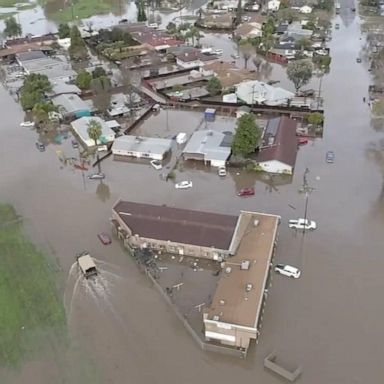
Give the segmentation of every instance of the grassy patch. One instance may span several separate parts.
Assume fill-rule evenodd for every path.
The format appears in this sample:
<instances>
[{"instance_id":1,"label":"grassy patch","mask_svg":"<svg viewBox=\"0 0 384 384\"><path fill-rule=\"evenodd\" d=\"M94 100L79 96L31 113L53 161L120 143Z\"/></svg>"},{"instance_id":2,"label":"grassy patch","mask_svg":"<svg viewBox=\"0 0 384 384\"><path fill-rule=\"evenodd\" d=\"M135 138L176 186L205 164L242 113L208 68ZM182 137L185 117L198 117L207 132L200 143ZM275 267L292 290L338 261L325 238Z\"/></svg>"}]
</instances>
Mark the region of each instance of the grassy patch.
<instances>
[{"instance_id":1,"label":"grassy patch","mask_svg":"<svg viewBox=\"0 0 384 384\"><path fill-rule=\"evenodd\" d=\"M3 20L13 16L17 14L17 12L9 12L7 13L0 13L0 20Z\"/></svg>"},{"instance_id":2,"label":"grassy patch","mask_svg":"<svg viewBox=\"0 0 384 384\"><path fill-rule=\"evenodd\" d=\"M67 6L61 11L59 11L53 14L52 17L55 21L63 23L68 22L73 20L73 16L76 19L81 19L88 18L94 15L107 13L112 11L115 8L112 4L102 0L79 0L73 4L73 12L71 6Z\"/></svg>"},{"instance_id":3,"label":"grassy patch","mask_svg":"<svg viewBox=\"0 0 384 384\"><path fill-rule=\"evenodd\" d=\"M384 115L384 100L376 100L372 102L372 112L375 117L383 117Z\"/></svg>"},{"instance_id":4,"label":"grassy patch","mask_svg":"<svg viewBox=\"0 0 384 384\"><path fill-rule=\"evenodd\" d=\"M46 259L42 253L26 238L22 231L21 218L17 216L13 208L8 205L0 204L0 246L1 252L0 265L0 362L5 365L16 366L28 355L32 355L36 352L40 352L45 343L57 340L57 336L65 331L65 314L62 302L58 295L53 277Z\"/></svg>"},{"instance_id":5,"label":"grassy patch","mask_svg":"<svg viewBox=\"0 0 384 384\"><path fill-rule=\"evenodd\" d=\"M17 4L24 3L28 4L28 1L26 0L0 0L0 7L5 7L10 8L8 7L13 7Z\"/></svg>"}]
</instances>

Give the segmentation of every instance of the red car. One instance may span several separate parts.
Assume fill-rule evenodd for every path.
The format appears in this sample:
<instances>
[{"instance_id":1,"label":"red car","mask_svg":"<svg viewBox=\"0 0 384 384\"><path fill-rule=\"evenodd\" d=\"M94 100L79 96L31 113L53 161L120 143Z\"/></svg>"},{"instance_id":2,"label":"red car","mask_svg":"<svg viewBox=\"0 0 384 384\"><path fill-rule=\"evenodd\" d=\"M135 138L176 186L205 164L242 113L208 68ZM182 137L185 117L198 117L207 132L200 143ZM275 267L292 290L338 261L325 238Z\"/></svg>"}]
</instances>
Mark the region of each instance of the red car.
<instances>
[{"instance_id":1,"label":"red car","mask_svg":"<svg viewBox=\"0 0 384 384\"><path fill-rule=\"evenodd\" d=\"M97 235L100 240L102 243L102 244L106 245L111 244L112 241L109 235L105 233L100 233Z\"/></svg>"},{"instance_id":2,"label":"red car","mask_svg":"<svg viewBox=\"0 0 384 384\"><path fill-rule=\"evenodd\" d=\"M255 192L254 188L243 188L236 194L239 196L251 196L255 194Z\"/></svg>"},{"instance_id":3,"label":"red car","mask_svg":"<svg viewBox=\"0 0 384 384\"><path fill-rule=\"evenodd\" d=\"M298 145L303 145L308 144L308 139L303 137L301 138L299 138L298 141Z\"/></svg>"}]
</instances>

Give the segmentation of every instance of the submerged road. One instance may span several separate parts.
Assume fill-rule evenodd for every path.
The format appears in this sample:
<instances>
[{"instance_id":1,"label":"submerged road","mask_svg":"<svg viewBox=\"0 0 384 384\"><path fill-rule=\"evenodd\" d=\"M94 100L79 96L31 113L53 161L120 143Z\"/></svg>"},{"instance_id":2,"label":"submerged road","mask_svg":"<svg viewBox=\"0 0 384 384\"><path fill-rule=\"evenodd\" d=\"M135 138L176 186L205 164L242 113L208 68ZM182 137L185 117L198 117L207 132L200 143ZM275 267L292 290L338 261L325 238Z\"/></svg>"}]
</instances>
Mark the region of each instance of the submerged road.
<instances>
[{"instance_id":1,"label":"submerged road","mask_svg":"<svg viewBox=\"0 0 384 384\"><path fill-rule=\"evenodd\" d=\"M217 176L203 172L197 176L199 182L191 193L178 193L166 183L160 183L156 172L123 163L115 163L104 184L93 183L80 174L60 166L53 144L42 154L35 149L36 132L18 126L23 117L20 108L2 88L0 94L2 116L0 149L1 169L0 200L12 203L24 217L31 237L57 260L63 271L57 278L64 281L77 251L87 248L102 261L110 279L92 290L79 284L71 301L70 332L73 340L69 354L52 347L52 355L41 355L42 363L26 364L20 372L6 377L2 382L13 384L24 383L49 384L53 382L81 383L186 384L199 382L228 384L235 382L271 384L281 383L280 379L263 369L262 359L274 349L289 368L300 364L304 370L299 382L311 384L335 383L339 384L378 383L383 378L382 356L384 307L382 296L384 281L382 274L384 268L382 227L384 223L383 165L377 162L381 155L375 149L384 132L372 128L368 106L361 101L366 96L369 79L365 64L355 63L364 40L360 40L359 19L347 11L336 17L342 28L333 31L331 72L323 81L326 117L324 138L300 149L293 184L266 189L264 184L256 182L257 195L254 199L238 200L233 197L233 186L237 182L229 177L218 186ZM304 275L297 281L274 276L266 308L260 343L251 350L246 361L200 351L172 313L116 242L108 249L97 242L96 233L109 228L108 220L111 207L119 196L135 201L157 203L236 214L241 208L277 213L283 216L276 261L292 263L302 269ZM318 222L319 230L305 235L292 233L287 226L287 219L303 215L305 197L298 193L304 170L310 168L309 182L316 190L310 195L308 216ZM336 156L334 165L325 164L325 152L332 149Z\"/></svg>"}]
</instances>

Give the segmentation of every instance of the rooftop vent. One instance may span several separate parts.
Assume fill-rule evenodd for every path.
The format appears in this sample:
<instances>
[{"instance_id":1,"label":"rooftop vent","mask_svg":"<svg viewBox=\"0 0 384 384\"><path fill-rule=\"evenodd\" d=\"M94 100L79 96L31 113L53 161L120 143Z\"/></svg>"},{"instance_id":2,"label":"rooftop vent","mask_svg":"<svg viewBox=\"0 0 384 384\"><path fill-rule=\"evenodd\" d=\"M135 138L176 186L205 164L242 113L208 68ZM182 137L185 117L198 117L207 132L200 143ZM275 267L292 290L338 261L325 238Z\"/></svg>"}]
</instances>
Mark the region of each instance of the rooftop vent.
<instances>
[{"instance_id":1,"label":"rooftop vent","mask_svg":"<svg viewBox=\"0 0 384 384\"><path fill-rule=\"evenodd\" d=\"M250 292L252 290L253 286L251 283L247 283L245 288L246 292Z\"/></svg>"},{"instance_id":2,"label":"rooftop vent","mask_svg":"<svg viewBox=\"0 0 384 384\"><path fill-rule=\"evenodd\" d=\"M220 305L225 305L225 300L222 299L219 301Z\"/></svg>"},{"instance_id":3,"label":"rooftop vent","mask_svg":"<svg viewBox=\"0 0 384 384\"><path fill-rule=\"evenodd\" d=\"M259 224L259 220L257 219L255 219L253 223L254 227L257 227Z\"/></svg>"},{"instance_id":4,"label":"rooftop vent","mask_svg":"<svg viewBox=\"0 0 384 384\"><path fill-rule=\"evenodd\" d=\"M248 260L243 260L241 263L241 268L239 269L244 270L248 270L250 265L250 261Z\"/></svg>"},{"instance_id":5,"label":"rooftop vent","mask_svg":"<svg viewBox=\"0 0 384 384\"><path fill-rule=\"evenodd\" d=\"M225 270L225 271L228 275L230 273L232 268L230 267L226 267Z\"/></svg>"}]
</instances>

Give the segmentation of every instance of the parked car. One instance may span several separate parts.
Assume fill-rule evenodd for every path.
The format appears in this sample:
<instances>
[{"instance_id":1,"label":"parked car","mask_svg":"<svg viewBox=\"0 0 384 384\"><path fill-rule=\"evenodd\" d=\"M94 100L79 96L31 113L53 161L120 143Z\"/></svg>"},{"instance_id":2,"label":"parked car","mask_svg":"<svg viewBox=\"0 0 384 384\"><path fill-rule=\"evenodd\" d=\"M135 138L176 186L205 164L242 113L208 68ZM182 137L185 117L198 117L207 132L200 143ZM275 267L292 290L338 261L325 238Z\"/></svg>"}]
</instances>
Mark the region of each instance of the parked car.
<instances>
[{"instance_id":1,"label":"parked car","mask_svg":"<svg viewBox=\"0 0 384 384\"><path fill-rule=\"evenodd\" d=\"M254 188L242 188L242 189L238 191L237 195L242 197L245 196L251 196L255 194L255 192Z\"/></svg>"},{"instance_id":2,"label":"parked car","mask_svg":"<svg viewBox=\"0 0 384 384\"><path fill-rule=\"evenodd\" d=\"M300 277L301 273L301 271L297 268L289 265L283 264L277 264L274 269L276 273L278 273L289 277L296 278L296 279Z\"/></svg>"},{"instance_id":3,"label":"parked car","mask_svg":"<svg viewBox=\"0 0 384 384\"><path fill-rule=\"evenodd\" d=\"M237 54L233 54L230 56L234 59L238 59L241 57Z\"/></svg>"},{"instance_id":4,"label":"parked car","mask_svg":"<svg viewBox=\"0 0 384 384\"><path fill-rule=\"evenodd\" d=\"M44 144L40 142L36 142L35 144L37 149L41 152L44 152L45 150L45 146Z\"/></svg>"},{"instance_id":5,"label":"parked car","mask_svg":"<svg viewBox=\"0 0 384 384\"><path fill-rule=\"evenodd\" d=\"M112 243L112 241L109 235L105 233L100 233L97 235L100 240L103 243L101 244L107 245Z\"/></svg>"},{"instance_id":6,"label":"parked car","mask_svg":"<svg viewBox=\"0 0 384 384\"><path fill-rule=\"evenodd\" d=\"M317 225L315 221L311 221L307 219L301 218L297 219L295 219L289 220L289 228L300 229L311 230L315 230L317 227Z\"/></svg>"},{"instance_id":7,"label":"parked car","mask_svg":"<svg viewBox=\"0 0 384 384\"><path fill-rule=\"evenodd\" d=\"M20 126L23 127L34 127L35 125L36 124L32 121L27 121L20 123Z\"/></svg>"},{"instance_id":8,"label":"parked car","mask_svg":"<svg viewBox=\"0 0 384 384\"><path fill-rule=\"evenodd\" d=\"M184 144L187 140L187 134L182 132L180 132L180 133L176 135L176 140L177 144Z\"/></svg>"},{"instance_id":9,"label":"parked car","mask_svg":"<svg viewBox=\"0 0 384 384\"><path fill-rule=\"evenodd\" d=\"M326 162L329 163L333 163L335 158L335 155L333 151L327 151L326 156Z\"/></svg>"},{"instance_id":10,"label":"parked car","mask_svg":"<svg viewBox=\"0 0 384 384\"><path fill-rule=\"evenodd\" d=\"M76 140L72 140L71 143L73 148L76 149L80 146L79 145L77 141Z\"/></svg>"},{"instance_id":11,"label":"parked car","mask_svg":"<svg viewBox=\"0 0 384 384\"><path fill-rule=\"evenodd\" d=\"M225 177L227 173L226 168L224 166L220 166L218 169L218 175L222 177Z\"/></svg>"},{"instance_id":12,"label":"parked car","mask_svg":"<svg viewBox=\"0 0 384 384\"><path fill-rule=\"evenodd\" d=\"M160 161L158 160L152 160L151 162L150 160L150 164L157 170L161 170L162 169L162 165Z\"/></svg>"},{"instance_id":13,"label":"parked car","mask_svg":"<svg viewBox=\"0 0 384 384\"><path fill-rule=\"evenodd\" d=\"M335 25L335 29L339 29L340 27L340 26L337 22Z\"/></svg>"},{"instance_id":14,"label":"parked car","mask_svg":"<svg viewBox=\"0 0 384 384\"><path fill-rule=\"evenodd\" d=\"M298 145L304 145L308 144L308 139L306 138L299 138L298 141Z\"/></svg>"},{"instance_id":15,"label":"parked car","mask_svg":"<svg viewBox=\"0 0 384 384\"><path fill-rule=\"evenodd\" d=\"M359 57L357 57L356 60L357 63L361 63L362 61L363 60Z\"/></svg>"},{"instance_id":16,"label":"parked car","mask_svg":"<svg viewBox=\"0 0 384 384\"><path fill-rule=\"evenodd\" d=\"M108 146L106 145L101 145L97 147L97 151L100 152L104 152L108 151Z\"/></svg>"},{"instance_id":17,"label":"parked car","mask_svg":"<svg viewBox=\"0 0 384 384\"><path fill-rule=\"evenodd\" d=\"M94 180L101 180L105 178L105 174L101 173L94 173L96 174L92 174L88 176L89 179Z\"/></svg>"},{"instance_id":18,"label":"parked car","mask_svg":"<svg viewBox=\"0 0 384 384\"><path fill-rule=\"evenodd\" d=\"M192 181L182 181L182 182L175 184L175 188L178 189L183 189L192 188Z\"/></svg>"},{"instance_id":19,"label":"parked car","mask_svg":"<svg viewBox=\"0 0 384 384\"><path fill-rule=\"evenodd\" d=\"M94 261L90 255L87 251L84 251L76 256L76 259L79 266L80 270L87 280L89 277L97 275L97 269Z\"/></svg>"}]
</instances>

